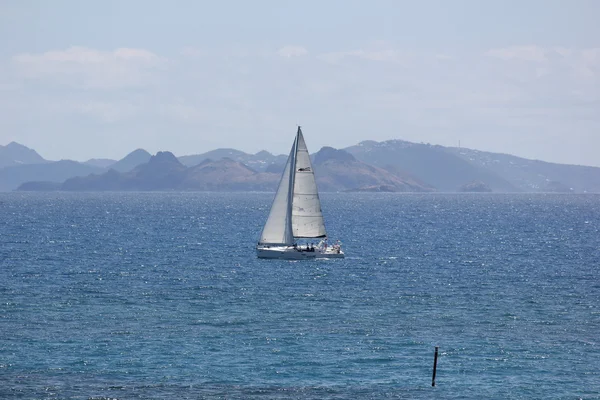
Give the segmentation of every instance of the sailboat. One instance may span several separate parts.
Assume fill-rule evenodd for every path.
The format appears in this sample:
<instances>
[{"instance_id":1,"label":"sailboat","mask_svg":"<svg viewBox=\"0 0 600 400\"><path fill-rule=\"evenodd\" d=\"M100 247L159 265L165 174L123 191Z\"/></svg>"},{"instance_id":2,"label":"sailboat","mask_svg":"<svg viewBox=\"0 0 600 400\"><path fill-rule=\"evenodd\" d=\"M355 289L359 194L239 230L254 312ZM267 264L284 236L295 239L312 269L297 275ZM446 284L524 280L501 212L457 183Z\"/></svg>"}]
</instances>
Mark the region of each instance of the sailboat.
<instances>
[{"instance_id":1,"label":"sailboat","mask_svg":"<svg viewBox=\"0 0 600 400\"><path fill-rule=\"evenodd\" d=\"M263 228L256 248L258 258L283 259L293 260L323 258L343 258L344 254L339 243L328 245L326 232L314 172L300 125L298 130L285 167L266 222ZM301 238L312 239L321 239L317 246L298 245L296 240Z\"/></svg>"}]
</instances>

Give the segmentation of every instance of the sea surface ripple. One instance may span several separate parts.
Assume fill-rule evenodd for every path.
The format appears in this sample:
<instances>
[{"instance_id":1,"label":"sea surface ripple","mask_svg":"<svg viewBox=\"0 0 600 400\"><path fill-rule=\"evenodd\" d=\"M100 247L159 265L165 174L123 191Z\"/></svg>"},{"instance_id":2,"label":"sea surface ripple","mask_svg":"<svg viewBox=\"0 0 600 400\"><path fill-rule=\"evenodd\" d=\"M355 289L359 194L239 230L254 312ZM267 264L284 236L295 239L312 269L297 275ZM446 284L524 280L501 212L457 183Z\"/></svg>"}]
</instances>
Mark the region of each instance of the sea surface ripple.
<instances>
[{"instance_id":1,"label":"sea surface ripple","mask_svg":"<svg viewBox=\"0 0 600 400\"><path fill-rule=\"evenodd\" d=\"M600 195L510 194L321 194L329 237L342 240L347 259L294 262L256 259L254 248L274 195L267 193L0 193L0 399L162 399L166 398L357 399L363 398L464 399L600 398ZM441 348L435 388L431 386L434 346Z\"/></svg>"}]
</instances>

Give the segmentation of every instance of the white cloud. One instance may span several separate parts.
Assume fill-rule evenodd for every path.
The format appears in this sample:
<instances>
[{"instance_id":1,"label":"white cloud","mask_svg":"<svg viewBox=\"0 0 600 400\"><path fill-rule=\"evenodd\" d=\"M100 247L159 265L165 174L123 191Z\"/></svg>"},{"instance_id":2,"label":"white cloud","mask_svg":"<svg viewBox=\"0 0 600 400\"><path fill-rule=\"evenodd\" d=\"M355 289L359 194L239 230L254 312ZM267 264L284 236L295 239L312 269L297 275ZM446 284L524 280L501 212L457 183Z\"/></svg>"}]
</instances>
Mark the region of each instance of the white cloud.
<instances>
[{"instance_id":1,"label":"white cloud","mask_svg":"<svg viewBox=\"0 0 600 400\"><path fill-rule=\"evenodd\" d=\"M50 51L36 54L22 53L12 57L12 64L18 75L24 78L51 82L86 88L116 88L146 85L152 77L152 71L164 67L168 61L147 50L131 48L119 48L113 51L104 51L82 47L71 47L65 50Z\"/></svg>"},{"instance_id":2,"label":"white cloud","mask_svg":"<svg viewBox=\"0 0 600 400\"><path fill-rule=\"evenodd\" d=\"M554 52L563 57L566 58L571 57L574 52L574 50L572 49L561 47L555 47L553 48Z\"/></svg>"},{"instance_id":3,"label":"white cloud","mask_svg":"<svg viewBox=\"0 0 600 400\"><path fill-rule=\"evenodd\" d=\"M296 46L288 45L283 47L278 50L278 54L283 57L288 58L294 57L305 56L309 53L307 49L301 46Z\"/></svg>"},{"instance_id":4,"label":"white cloud","mask_svg":"<svg viewBox=\"0 0 600 400\"><path fill-rule=\"evenodd\" d=\"M71 104L74 110L79 113L99 120L104 123L115 123L125 119L133 117L141 111L141 108L137 105L127 101L106 101L88 100L75 104Z\"/></svg>"},{"instance_id":5,"label":"white cloud","mask_svg":"<svg viewBox=\"0 0 600 400\"><path fill-rule=\"evenodd\" d=\"M454 57L450 55L446 54L436 54L435 57L437 60L444 61L452 60Z\"/></svg>"},{"instance_id":6,"label":"white cloud","mask_svg":"<svg viewBox=\"0 0 600 400\"><path fill-rule=\"evenodd\" d=\"M600 67L600 48L592 48L590 49L584 49L582 52L582 57L584 61L588 66L593 67Z\"/></svg>"},{"instance_id":7,"label":"white cloud","mask_svg":"<svg viewBox=\"0 0 600 400\"><path fill-rule=\"evenodd\" d=\"M547 48L536 46L514 46L512 47L492 49L484 53L487 57L501 60L506 63L502 68L508 68L507 73L513 75L517 74L537 78L550 77L555 80L552 85L559 85L573 80L583 83L600 80L600 48L594 48L580 49L559 47ZM522 62L519 66L513 62Z\"/></svg>"},{"instance_id":8,"label":"white cloud","mask_svg":"<svg viewBox=\"0 0 600 400\"><path fill-rule=\"evenodd\" d=\"M529 61L542 62L547 60L546 55L547 51L543 48L536 46L511 46L513 47L491 49L486 52L487 56L498 58L505 60L518 60Z\"/></svg>"},{"instance_id":9,"label":"white cloud","mask_svg":"<svg viewBox=\"0 0 600 400\"><path fill-rule=\"evenodd\" d=\"M335 64L348 61L353 59L358 60L364 60L378 62L390 62L404 64L408 64L413 58L412 54L392 48L377 48L375 49L359 49L347 51L325 53L319 56L319 59L329 63Z\"/></svg>"},{"instance_id":10,"label":"white cloud","mask_svg":"<svg viewBox=\"0 0 600 400\"><path fill-rule=\"evenodd\" d=\"M82 125L77 131L111 132L137 126L136 130L153 133L164 147L179 137L183 143L180 152L199 152L233 144L243 150L258 151L269 143L268 151L287 152L288 141L283 132L296 123L303 123L315 133L310 146L334 145L341 148L367 138L378 140L394 138L454 145L456 136L476 147L486 142L487 131L501 132L506 143L519 136L534 137L542 143L546 132L565 131L577 121L589 120L589 125L581 124L583 134L599 123L597 105L600 98L600 49L522 46L479 52L439 49L429 52L407 50L389 43L372 43L345 51L310 53L302 46L220 48L216 49L182 48L177 58L166 60L149 51L140 49L118 49L110 52L84 48L74 48L37 54L20 54L13 57L4 82L16 82L15 96L4 96L8 108L0 107L0 120L20 119L12 125L30 126L35 117L41 126L51 126L59 121ZM104 91L65 90L44 83L61 84L87 88L112 88ZM128 88L147 84L143 91ZM161 85L148 85L159 78ZM15 79L14 70L25 79ZM137 133L140 141L149 139Z\"/></svg>"},{"instance_id":11,"label":"white cloud","mask_svg":"<svg viewBox=\"0 0 600 400\"><path fill-rule=\"evenodd\" d=\"M201 123L212 115L206 111L206 109L194 104L187 104L179 102L170 104L166 104L159 107L159 111L161 115L178 122L191 123Z\"/></svg>"},{"instance_id":12,"label":"white cloud","mask_svg":"<svg viewBox=\"0 0 600 400\"><path fill-rule=\"evenodd\" d=\"M206 52L202 50L195 47L187 46L183 48L182 48L180 52L181 55L188 58L200 58L206 55Z\"/></svg>"}]
</instances>

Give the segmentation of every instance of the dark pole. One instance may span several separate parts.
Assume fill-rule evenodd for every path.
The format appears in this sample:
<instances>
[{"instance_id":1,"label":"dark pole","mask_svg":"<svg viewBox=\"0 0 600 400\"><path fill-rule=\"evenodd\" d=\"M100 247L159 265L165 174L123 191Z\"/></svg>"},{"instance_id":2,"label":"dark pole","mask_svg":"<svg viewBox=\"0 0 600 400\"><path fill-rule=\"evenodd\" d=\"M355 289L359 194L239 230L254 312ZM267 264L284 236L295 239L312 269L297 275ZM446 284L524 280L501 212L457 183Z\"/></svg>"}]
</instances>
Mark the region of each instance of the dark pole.
<instances>
[{"instance_id":1,"label":"dark pole","mask_svg":"<svg viewBox=\"0 0 600 400\"><path fill-rule=\"evenodd\" d=\"M436 386L435 385L436 372L438 355L438 346L436 346L435 349L434 361L433 370L432 383L432 387Z\"/></svg>"}]
</instances>

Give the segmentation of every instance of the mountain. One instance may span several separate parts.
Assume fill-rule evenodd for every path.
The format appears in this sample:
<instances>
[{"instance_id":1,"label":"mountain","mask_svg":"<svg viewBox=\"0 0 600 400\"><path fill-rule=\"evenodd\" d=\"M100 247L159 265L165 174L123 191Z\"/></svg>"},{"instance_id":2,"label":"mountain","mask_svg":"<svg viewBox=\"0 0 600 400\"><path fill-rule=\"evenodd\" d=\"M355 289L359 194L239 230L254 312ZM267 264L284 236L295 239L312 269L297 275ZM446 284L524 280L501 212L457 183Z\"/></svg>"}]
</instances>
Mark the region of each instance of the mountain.
<instances>
[{"instance_id":1,"label":"mountain","mask_svg":"<svg viewBox=\"0 0 600 400\"><path fill-rule=\"evenodd\" d=\"M286 160L285 160L281 163L275 163L271 164L266 168L264 172L273 173L280 175L282 174L285 167Z\"/></svg>"},{"instance_id":2,"label":"mountain","mask_svg":"<svg viewBox=\"0 0 600 400\"><path fill-rule=\"evenodd\" d=\"M130 171L139 165L148 162L152 155L143 149L138 149L133 151L120 160L116 160L101 158L94 158L85 162L85 164L103 168L107 170L110 168L120 172L126 172Z\"/></svg>"},{"instance_id":3,"label":"mountain","mask_svg":"<svg viewBox=\"0 0 600 400\"><path fill-rule=\"evenodd\" d=\"M110 168L115 170L119 172L128 172L140 165L148 162L152 157L150 153L143 149L137 149L130 153L122 159L110 165Z\"/></svg>"},{"instance_id":4,"label":"mountain","mask_svg":"<svg viewBox=\"0 0 600 400\"><path fill-rule=\"evenodd\" d=\"M194 167L185 167L171 152L159 152L146 163L140 165L128 172L121 172L111 169L105 173L67 179L58 189L69 191L172 190L231 191L272 191L276 189L281 173L259 172L238 161L227 158L216 160L205 160ZM377 191L426 191L431 189L413 181L406 181L381 168L366 165L347 152L330 148L324 148L314 156L314 167L318 185L321 191L342 191L346 190ZM54 190L57 186L42 182L30 182L21 186L19 190Z\"/></svg>"},{"instance_id":5,"label":"mountain","mask_svg":"<svg viewBox=\"0 0 600 400\"><path fill-rule=\"evenodd\" d=\"M271 165L284 164L287 160L288 155L274 155L268 152L263 150L251 156L245 163L247 165L259 171L267 172L267 170Z\"/></svg>"},{"instance_id":6,"label":"mountain","mask_svg":"<svg viewBox=\"0 0 600 400\"><path fill-rule=\"evenodd\" d=\"M15 142L12 142L5 146L0 145L0 168L19 165L30 164L39 164L45 163L49 162L39 155L36 151Z\"/></svg>"},{"instance_id":7,"label":"mountain","mask_svg":"<svg viewBox=\"0 0 600 400\"><path fill-rule=\"evenodd\" d=\"M128 190L128 185L122 174L115 170L111 169L110 170L101 174L91 174L87 176L75 177L70 178L60 184L55 190L74 191L117 191ZM20 191L45 191L44 186L47 182L26 182L17 189Z\"/></svg>"},{"instance_id":8,"label":"mountain","mask_svg":"<svg viewBox=\"0 0 600 400\"><path fill-rule=\"evenodd\" d=\"M492 192L492 190L489 186L482 182L474 181L472 182L471 182L461 186L458 191L461 192L466 192L487 193Z\"/></svg>"},{"instance_id":9,"label":"mountain","mask_svg":"<svg viewBox=\"0 0 600 400\"><path fill-rule=\"evenodd\" d=\"M412 174L407 172L396 166L390 165L386 165L383 169L391 173L397 177L408 183L417 185L422 187L426 189L426 191L437 191L437 189L431 185L421 180L417 177Z\"/></svg>"},{"instance_id":10,"label":"mountain","mask_svg":"<svg viewBox=\"0 0 600 400\"><path fill-rule=\"evenodd\" d=\"M458 156L474 165L488 170L509 181L520 190L528 192L596 192L600 192L600 168L595 167L572 165L566 165L526 159L511 155L487 152L462 148L451 147L445 149L450 153Z\"/></svg>"},{"instance_id":11,"label":"mountain","mask_svg":"<svg viewBox=\"0 0 600 400\"><path fill-rule=\"evenodd\" d=\"M139 149L131 153L118 162L106 159L91 159L84 163L68 160L63 160L56 162L52 162L45 160L34 151L16 143L11 143L6 146L0 146L0 161L13 160L13 164L0 169L0 191L9 191L17 189L22 184L28 182L34 182L23 187L28 190L35 188L49 188L54 186L44 185L43 182L61 183L70 178L86 176L92 174L98 174L106 171L105 164L120 172L130 171L138 165L147 162L151 156L146 150Z\"/></svg>"},{"instance_id":12,"label":"mountain","mask_svg":"<svg viewBox=\"0 0 600 400\"><path fill-rule=\"evenodd\" d=\"M221 148L204 153L195 155L182 156L178 158L181 163L187 166L195 166L201 163L206 160L219 160L223 158L228 158L237 161L244 160L251 155L235 149L227 148Z\"/></svg>"},{"instance_id":13,"label":"mountain","mask_svg":"<svg viewBox=\"0 0 600 400\"><path fill-rule=\"evenodd\" d=\"M469 149L418 144L399 140L392 140L383 142L366 141L339 151L327 146L312 156L317 182L321 191L455 191L532 192L562 192L567 193L600 192L600 168L574 165L564 165ZM28 190L46 190L57 189L55 183L65 181L59 188L66 190L274 190L281 175L287 156L276 156L263 150L253 155L233 149L219 149L203 154L177 158L170 152L160 152L153 157L144 150L138 149L121 160L110 165L111 171L101 168L112 160L93 159L83 164L72 161L48 162L32 150L15 143L0 147L3 162L18 163L0 169L0 190L13 190L24 182L33 181L21 187ZM33 161L39 164L21 164Z\"/></svg>"},{"instance_id":14,"label":"mountain","mask_svg":"<svg viewBox=\"0 0 600 400\"><path fill-rule=\"evenodd\" d=\"M358 160L351 154L343 150L339 150L329 147L324 147L313 155L313 165L318 186L320 191L382 191L405 192L420 192L434 190L430 187L412 180L405 180L382 168L372 166Z\"/></svg>"},{"instance_id":15,"label":"mountain","mask_svg":"<svg viewBox=\"0 0 600 400\"><path fill-rule=\"evenodd\" d=\"M223 158L215 161L206 160L200 164L188 169L187 173L182 185L186 190L223 191L241 191L245 190L258 191L272 191L276 189L280 176L281 175L262 172L258 172L239 162L228 158Z\"/></svg>"},{"instance_id":16,"label":"mountain","mask_svg":"<svg viewBox=\"0 0 600 400\"><path fill-rule=\"evenodd\" d=\"M17 189L23 183L31 181L62 182L69 178L76 176L84 176L89 174L102 172L104 169L69 160L62 160L55 162L49 162L42 164L30 164L7 167L0 169L0 191L9 191Z\"/></svg>"},{"instance_id":17,"label":"mountain","mask_svg":"<svg viewBox=\"0 0 600 400\"><path fill-rule=\"evenodd\" d=\"M19 191L42 191L46 192L53 191L57 191L61 190L62 183L58 182L40 181L29 181L20 185L18 188Z\"/></svg>"},{"instance_id":18,"label":"mountain","mask_svg":"<svg viewBox=\"0 0 600 400\"><path fill-rule=\"evenodd\" d=\"M139 165L129 172L120 172L112 168L107 172L98 175L96 174L84 177L77 177L66 180L61 187L61 190L74 191L108 191L131 190L160 190L177 189L180 183L185 177L184 173L186 169L171 152L159 152L155 156L151 156L147 163Z\"/></svg>"},{"instance_id":19,"label":"mountain","mask_svg":"<svg viewBox=\"0 0 600 400\"><path fill-rule=\"evenodd\" d=\"M275 190L279 177L273 174L259 173L240 163L227 158L215 161L207 160L194 167L185 167L171 152L159 152L146 163L138 166L131 171L122 173L112 169L103 174L84 177L79 177L66 180L60 189L70 191L106 191L135 190L139 191L150 190L193 190L216 191L257 190ZM36 185L23 186L21 190L36 190Z\"/></svg>"},{"instance_id":20,"label":"mountain","mask_svg":"<svg viewBox=\"0 0 600 400\"><path fill-rule=\"evenodd\" d=\"M84 164L98 167L103 168L107 168L116 163L117 162L116 160L100 158L94 158L88 160L84 162Z\"/></svg>"},{"instance_id":21,"label":"mountain","mask_svg":"<svg viewBox=\"0 0 600 400\"><path fill-rule=\"evenodd\" d=\"M397 168L434 187L440 191L455 192L464 185L474 181L483 182L496 192L510 192L521 191L517 187L507 180L494 172L474 164L448 151L442 146L434 146L427 144L419 144L398 140L390 140L385 142L365 141L345 149L359 160L371 165L383 168Z\"/></svg>"},{"instance_id":22,"label":"mountain","mask_svg":"<svg viewBox=\"0 0 600 400\"><path fill-rule=\"evenodd\" d=\"M147 163L139 165L130 172L124 175L131 179L133 184L131 187L134 190L161 190L178 188L181 182L185 178L184 173L187 169L171 152L164 151L152 156Z\"/></svg>"},{"instance_id":23,"label":"mountain","mask_svg":"<svg viewBox=\"0 0 600 400\"><path fill-rule=\"evenodd\" d=\"M282 155L275 156L264 150L252 155L238 150L227 148L213 150L202 154L183 156L179 157L180 162L187 166L195 166L206 160L218 160L226 158L235 161L245 164L258 172L264 172L271 164L284 164L288 156Z\"/></svg>"}]
</instances>

